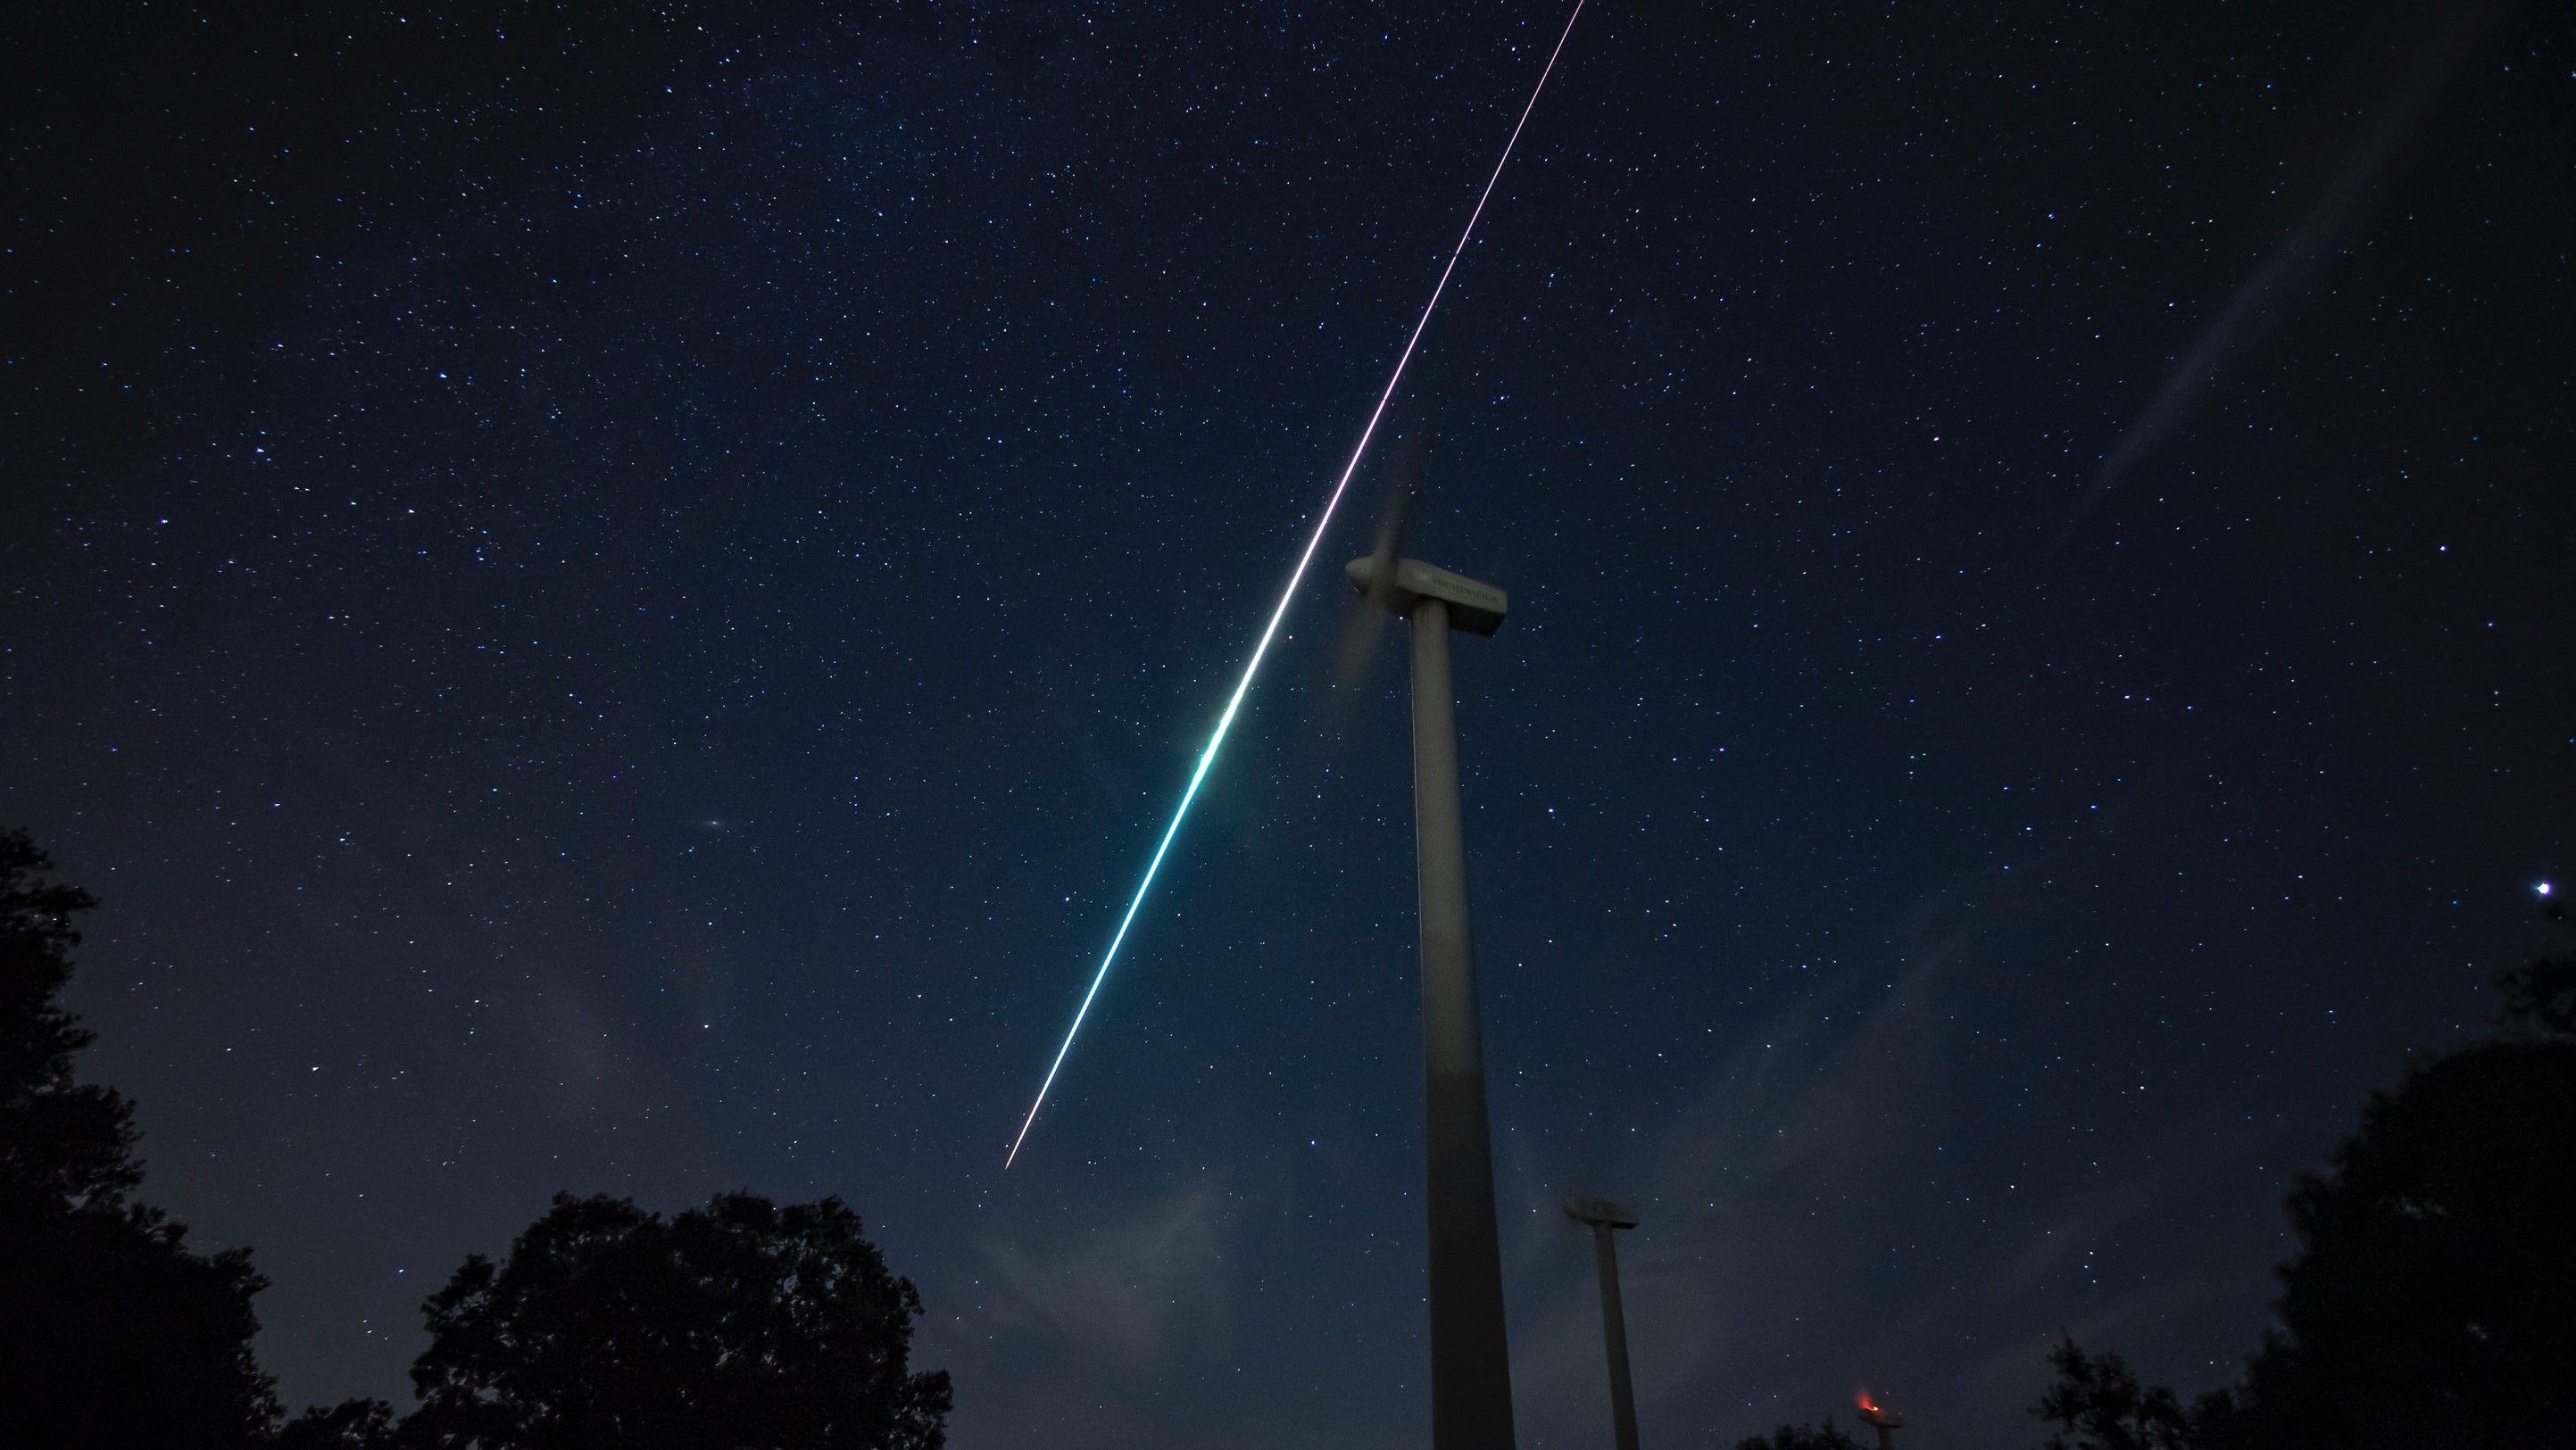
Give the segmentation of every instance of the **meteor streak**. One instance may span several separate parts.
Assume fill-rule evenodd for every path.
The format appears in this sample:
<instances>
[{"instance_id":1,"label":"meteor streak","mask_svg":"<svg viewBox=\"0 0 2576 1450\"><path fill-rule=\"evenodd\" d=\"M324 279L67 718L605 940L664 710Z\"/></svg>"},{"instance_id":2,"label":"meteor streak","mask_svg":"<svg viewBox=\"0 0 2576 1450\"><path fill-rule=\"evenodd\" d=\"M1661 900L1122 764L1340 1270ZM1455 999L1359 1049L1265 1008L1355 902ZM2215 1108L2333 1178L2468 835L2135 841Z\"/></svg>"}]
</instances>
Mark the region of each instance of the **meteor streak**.
<instances>
[{"instance_id":1,"label":"meteor streak","mask_svg":"<svg viewBox=\"0 0 2576 1450\"><path fill-rule=\"evenodd\" d=\"M1004 1168L1011 1166L1047 1096L1232 725L1301 582L1447 286L1582 9L1585 0L1577 0L1574 7L1408 339L1344 469L1339 476L1282 593L1154 851L1007 1156Z\"/></svg>"}]
</instances>

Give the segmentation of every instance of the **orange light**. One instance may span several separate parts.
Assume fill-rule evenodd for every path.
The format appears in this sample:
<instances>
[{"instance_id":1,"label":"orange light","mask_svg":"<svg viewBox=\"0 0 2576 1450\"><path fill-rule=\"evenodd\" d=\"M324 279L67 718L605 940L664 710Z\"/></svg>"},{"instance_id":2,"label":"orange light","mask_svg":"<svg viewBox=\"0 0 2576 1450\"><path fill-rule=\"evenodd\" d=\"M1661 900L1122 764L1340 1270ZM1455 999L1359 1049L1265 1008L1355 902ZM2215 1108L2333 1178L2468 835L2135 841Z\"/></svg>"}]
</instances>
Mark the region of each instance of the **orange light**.
<instances>
[{"instance_id":1,"label":"orange light","mask_svg":"<svg viewBox=\"0 0 2576 1450\"><path fill-rule=\"evenodd\" d=\"M1877 1413L1879 1409L1878 1405L1874 1402L1867 1391L1863 1389L1856 1394L1856 1404L1861 1410L1871 1413Z\"/></svg>"}]
</instances>

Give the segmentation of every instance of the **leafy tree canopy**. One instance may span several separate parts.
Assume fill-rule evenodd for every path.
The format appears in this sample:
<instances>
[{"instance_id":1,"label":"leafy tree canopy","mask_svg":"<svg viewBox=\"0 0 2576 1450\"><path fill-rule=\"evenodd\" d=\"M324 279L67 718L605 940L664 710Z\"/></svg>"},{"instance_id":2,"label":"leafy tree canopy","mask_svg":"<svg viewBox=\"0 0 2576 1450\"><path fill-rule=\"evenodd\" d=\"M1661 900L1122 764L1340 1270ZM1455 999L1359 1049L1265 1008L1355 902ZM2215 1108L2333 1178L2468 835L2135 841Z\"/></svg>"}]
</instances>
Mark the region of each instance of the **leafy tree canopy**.
<instances>
[{"instance_id":1,"label":"leafy tree canopy","mask_svg":"<svg viewBox=\"0 0 2576 1450\"><path fill-rule=\"evenodd\" d=\"M392 1408L381 1400L356 1399L329 1406L315 1406L279 1428L271 1442L273 1450L388 1450L399 1445Z\"/></svg>"},{"instance_id":2,"label":"leafy tree canopy","mask_svg":"<svg viewBox=\"0 0 2576 1450\"><path fill-rule=\"evenodd\" d=\"M2566 1312L2565 1289L2576 1277L2576 958L2542 958L2499 979L2506 1001L2499 1033L2412 1068L2398 1086L2374 1094L2324 1175L2302 1175L2287 1204L2300 1248L2280 1272L2279 1327L2250 1359L2245 1381L2183 1408L2170 1389L2142 1387L2116 1354L2092 1355L2067 1342L2050 1356L2059 1378L2034 1412L2063 1428L2049 1450L2269 1450L2328 1445L2344 1450L2419 1450L2563 1443L2576 1418L2576 1318Z\"/></svg>"},{"instance_id":3,"label":"leafy tree canopy","mask_svg":"<svg viewBox=\"0 0 2576 1450\"><path fill-rule=\"evenodd\" d=\"M2254 1359L2245 1392L2274 1444L2285 1438L2355 1447L2537 1444L2565 1434L2576 1416L2576 1324L2567 1313L2566 1290L2576 1272L2576 1042L2508 1039L2477 1044L2417 1070L2398 1089L2373 1095L2359 1131L2337 1150L2332 1172L2300 1181L2289 1208L2303 1250L2282 1270L2281 1331Z\"/></svg>"},{"instance_id":4,"label":"leafy tree canopy","mask_svg":"<svg viewBox=\"0 0 2576 1450\"><path fill-rule=\"evenodd\" d=\"M74 915L96 905L86 892L48 880L52 862L21 832L0 832L0 1398L10 1445L31 1447L135 1445L247 1446L263 1438L277 1411L269 1382L248 1347L257 1327L250 1301L264 1285L243 1250L205 1257L184 1250L184 1230L157 1210L125 1201L141 1178L130 1102L109 1088L75 1082L73 1058L94 1039L58 1001L73 972Z\"/></svg>"},{"instance_id":5,"label":"leafy tree canopy","mask_svg":"<svg viewBox=\"0 0 2576 1450\"><path fill-rule=\"evenodd\" d=\"M70 1206L94 1202L113 1204L140 1182L130 1101L105 1086L75 1084L72 1059L95 1039L58 1001L73 972L72 950L81 940L72 918L97 904L87 892L46 879L53 863L22 831L0 831L0 1193Z\"/></svg>"},{"instance_id":6,"label":"leafy tree canopy","mask_svg":"<svg viewBox=\"0 0 2576 1450\"><path fill-rule=\"evenodd\" d=\"M2046 1441L2046 1450L2193 1450L2215 1442L2211 1436L2232 1412L2233 1400L2224 1390L2207 1397L2187 1411L2170 1388L2143 1385L2117 1353L2089 1354L2067 1338L2048 1354L2058 1378L2034 1412L2062 1428Z\"/></svg>"},{"instance_id":7,"label":"leafy tree canopy","mask_svg":"<svg viewBox=\"0 0 2576 1450\"><path fill-rule=\"evenodd\" d=\"M610 1447L866 1447L870 1450L939 1450L951 1393L946 1373L909 1373L909 1338L921 1305L910 1282L891 1276L854 1213L836 1199L784 1207L738 1192L667 1219L615 1198L557 1196L551 1210L521 1235L502 1264L472 1256L425 1308L433 1341L412 1370L421 1405L402 1425L405 1441L457 1450L606 1450Z\"/></svg>"},{"instance_id":8,"label":"leafy tree canopy","mask_svg":"<svg viewBox=\"0 0 2576 1450\"><path fill-rule=\"evenodd\" d=\"M784 1208L738 1193L667 1220L621 1200L559 1196L499 1265L473 1256L424 1308L433 1340L412 1371L422 1404L406 1419L372 1399L313 1409L281 1426L272 1384L251 1357L252 1299L265 1285L243 1250L202 1257L183 1248L184 1229L155 1209L126 1201L141 1179L131 1103L108 1087L76 1082L73 1058L94 1039L60 1003L80 938L73 919L96 904L87 893L49 880L52 863L22 832L0 832L0 1433L10 1450L132 1445L263 1450L700 1450L940 1450L951 1395L946 1374L909 1372L910 1336L920 1305L911 1283L891 1276L852 1212L836 1199Z\"/></svg>"},{"instance_id":9,"label":"leafy tree canopy","mask_svg":"<svg viewBox=\"0 0 2576 1450\"><path fill-rule=\"evenodd\" d=\"M1862 1444L1835 1424L1829 1415L1818 1428L1784 1423L1769 1435L1753 1436L1739 1441L1736 1450L1863 1450Z\"/></svg>"}]
</instances>

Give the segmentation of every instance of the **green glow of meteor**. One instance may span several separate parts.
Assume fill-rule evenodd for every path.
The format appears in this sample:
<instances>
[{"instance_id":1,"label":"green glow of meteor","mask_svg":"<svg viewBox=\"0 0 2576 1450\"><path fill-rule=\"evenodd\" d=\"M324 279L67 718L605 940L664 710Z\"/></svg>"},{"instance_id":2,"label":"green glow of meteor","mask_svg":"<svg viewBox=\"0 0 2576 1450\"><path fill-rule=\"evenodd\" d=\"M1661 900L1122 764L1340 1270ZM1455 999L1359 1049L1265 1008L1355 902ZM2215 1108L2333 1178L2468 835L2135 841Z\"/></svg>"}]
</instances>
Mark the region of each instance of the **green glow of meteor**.
<instances>
[{"instance_id":1,"label":"green glow of meteor","mask_svg":"<svg viewBox=\"0 0 2576 1450\"><path fill-rule=\"evenodd\" d=\"M1191 775L1176 810L1155 849L1006 1158L1005 1169L1014 1162L1096 998L1243 703L1287 611L1467 245L1585 3L1578 0L1495 165L1456 244L1314 528L1224 710Z\"/></svg>"}]
</instances>

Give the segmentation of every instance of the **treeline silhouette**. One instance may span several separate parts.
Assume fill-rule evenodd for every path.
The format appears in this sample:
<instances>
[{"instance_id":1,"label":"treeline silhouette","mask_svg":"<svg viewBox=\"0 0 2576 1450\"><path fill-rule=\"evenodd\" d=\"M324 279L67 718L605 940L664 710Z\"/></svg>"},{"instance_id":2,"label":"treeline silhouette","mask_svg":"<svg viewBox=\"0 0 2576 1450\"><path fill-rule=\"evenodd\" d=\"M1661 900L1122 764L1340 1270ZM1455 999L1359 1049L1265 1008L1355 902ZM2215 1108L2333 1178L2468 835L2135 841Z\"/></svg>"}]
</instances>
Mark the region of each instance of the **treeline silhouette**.
<instances>
[{"instance_id":1,"label":"treeline silhouette","mask_svg":"<svg viewBox=\"0 0 2576 1450\"><path fill-rule=\"evenodd\" d=\"M853 1212L836 1199L784 1207L738 1192L665 1219L620 1199L560 1195L498 1263L473 1255L423 1307L431 1342L411 1370L417 1404L401 1416L385 1401L354 1400L287 1418L252 1352L255 1296L266 1286L244 1249L203 1256L186 1248L184 1227L132 1197L143 1177L131 1102L110 1088L76 1081L73 1058L95 1038L60 1005L90 894L50 880L51 862L23 831L0 832L0 1445L12 1450L144 1446L184 1450L562 1450L834 1447L939 1450L951 1396L946 1372L911 1372L908 1353L920 1303L911 1283L891 1274Z\"/></svg>"},{"instance_id":2,"label":"treeline silhouette","mask_svg":"<svg viewBox=\"0 0 2576 1450\"><path fill-rule=\"evenodd\" d=\"M2576 1283L2576 955L2543 955L2498 977L2504 1010L2486 1037L2412 1066L2396 1086L2373 1094L2325 1173L2301 1175L2286 1202L2298 1249L2278 1271L2277 1321L2235 1382L2186 1400L2172 1388L2143 1384L2121 1355L2062 1340L2047 1356L2056 1377L2032 1412L2052 1427L2043 1450L2479 1450L2576 1445L2576 1323L2568 1298ZM1793 1425L1738 1442L1738 1450L1859 1450L1829 1418L1820 1429Z\"/></svg>"},{"instance_id":3,"label":"treeline silhouette","mask_svg":"<svg viewBox=\"0 0 2576 1450\"><path fill-rule=\"evenodd\" d=\"M741 1192L666 1218L621 1199L560 1195L499 1262L472 1255L423 1307L430 1342L413 1366L414 1407L360 1399L287 1417L251 1350L261 1278L246 1251L190 1252L182 1225L132 1197L143 1177L131 1102L107 1086L77 1082L73 1058L94 1039L61 1005L88 893L50 880L51 863L23 832L0 832L0 1445L13 1450L137 1446L285 1450L742 1450L801 1447L939 1450L951 1397L946 1373L911 1371L908 1352L920 1304L837 1199L783 1207ZM2500 977L2505 1010L2488 1036L2409 1068L2400 1084L2373 1095L2325 1173L2301 1176L2287 1204L2299 1247L2281 1270L2276 1323L2237 1381L2191 1398L2141 1382L2120 1355L2063 1341L2047 1357L2056 1375L2033 1412L2053 1427L2044 1450L2455 1450L2576 1444L2576 1229L2576 955L2544 956ZM1858 1450L1854 1437L1831 1421L1742 1440L1738 1450Z\"/></svg>"},{"instance_id":4,"label":"treeline silhouette","mask_svg":"<svg viewBox=\"0 0 2576 1450\"><path fill-rule=\"evenodd\" d=\"M2302 1175L2286 1203L2299 1249L2279 1270L2278 1323L2249 1357L2242 1378L2185 1403L2172 1388L2142 1385L2120 1355L2062 1341L2049 1356L2057 1377L2034 1412L2057 1427L2046 1450L2261 1450L2331 1446L2341 1450L2459 1450L2576 1444L2576 1326L2567 1297L2576 1280L2576 956L2542 957L2500 977L2504 1011L2490 1036L2410 1068L2398 1086L2374 1093L2326 1173Z\"/></svg>"}]
</instances>

